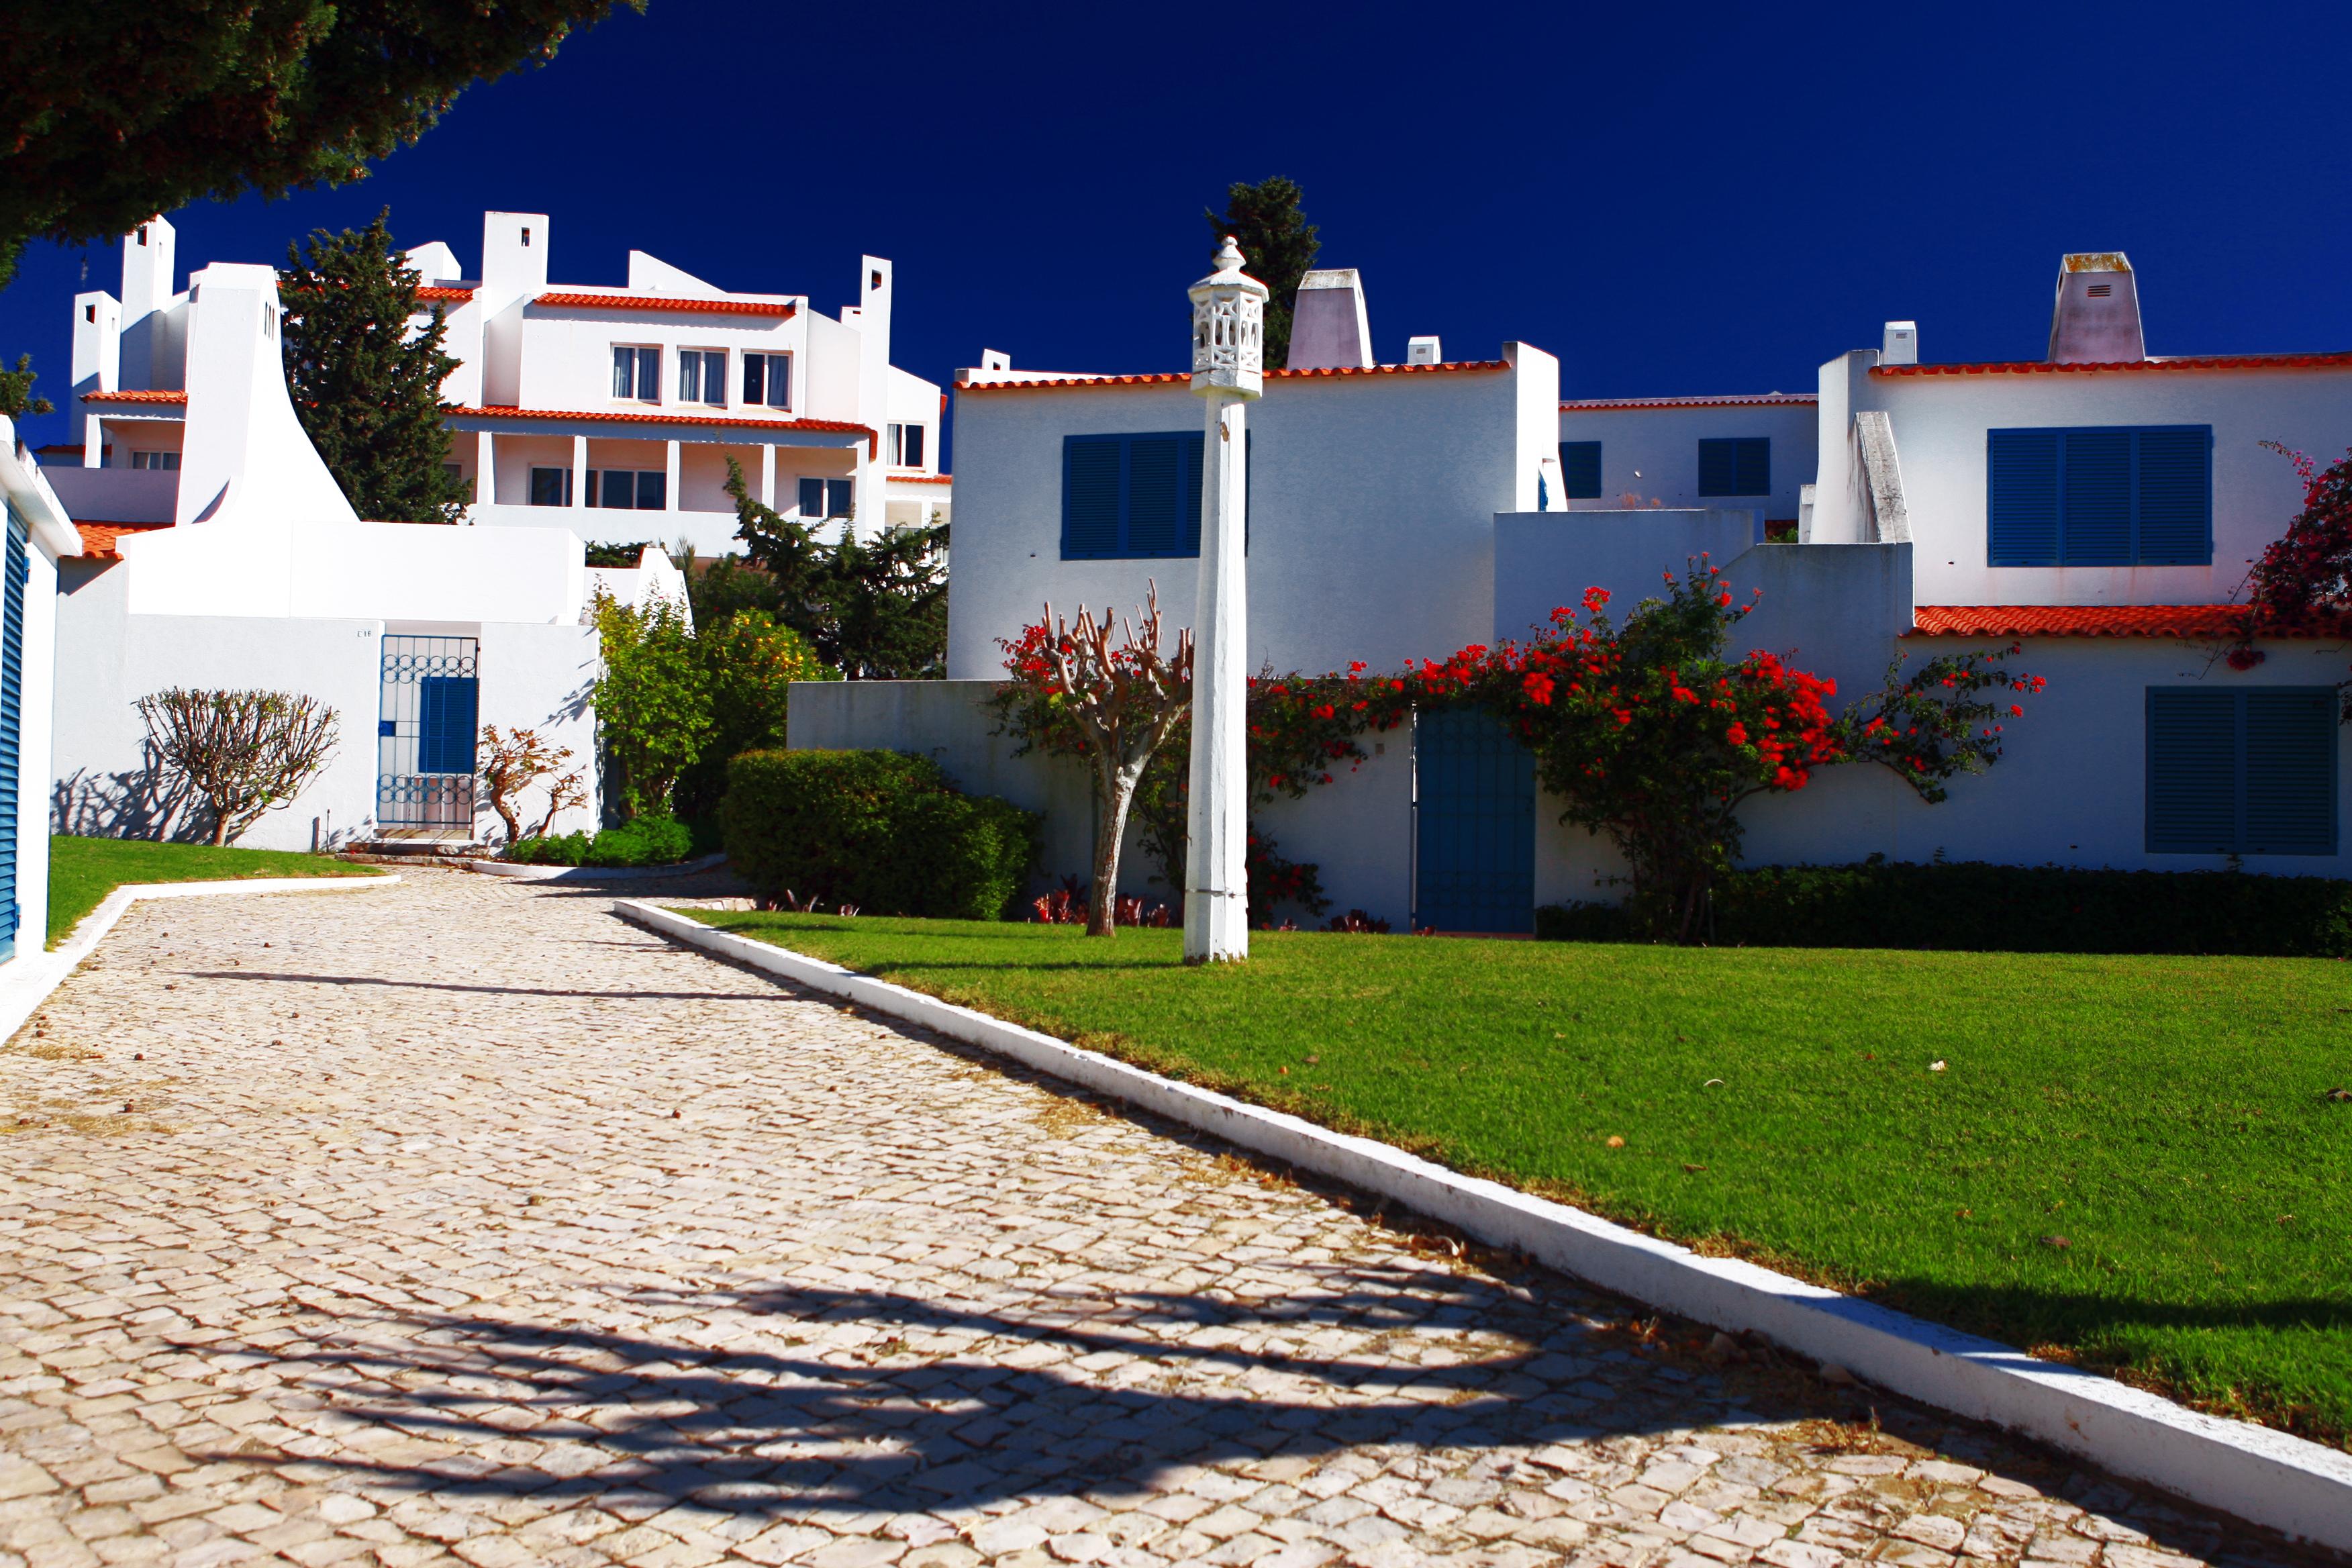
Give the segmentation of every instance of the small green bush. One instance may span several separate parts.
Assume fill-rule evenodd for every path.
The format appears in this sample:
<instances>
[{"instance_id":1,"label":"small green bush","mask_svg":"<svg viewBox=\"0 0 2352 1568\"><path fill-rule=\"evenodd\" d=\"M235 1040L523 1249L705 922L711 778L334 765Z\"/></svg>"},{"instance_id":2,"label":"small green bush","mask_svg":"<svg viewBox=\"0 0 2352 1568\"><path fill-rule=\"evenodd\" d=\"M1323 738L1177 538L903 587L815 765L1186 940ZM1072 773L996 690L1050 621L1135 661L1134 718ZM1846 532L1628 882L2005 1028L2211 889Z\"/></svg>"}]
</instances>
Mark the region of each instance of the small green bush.
<instances>
[{"instance_id":1,"label":"small green bush","mask_svg":"<svg viewBox=\"0 0 2352 1568\"><path fill-rule=\"evenodd\" d=\"M676 864L689 858L693 845L689 827L670 817L647 814L620 826L601 830L593 838L582 832L540 838L524 839L508 847L503 858L522 863L618 868Z\"/></svg>"},{"instance_id":2,"label":"small green bush","mask_svg":"<svg viewBox=\"0 0 2352 1568\"><path fill-rule=\"evenodd\" d=\"M1036 853L1039 817L995 797L963 795L929 759L889 752L804 750L749 752L731 760L720 818L729 863L763 901L772 902L790 891L796 899L852 903L866 913L988 920L999 918L1023 888Z\"/></svg>"},{"instance_id":3,"label":"small green bush","mask_svg":"<svg viewBox=\"0 0 2352 1568\"><path fill-rule=\"evenodd\" d=\"M1759 868L1734 872L1716 886L1711 942L1715 945L1925 949L1960 951L2352 957L2352 880L2226 871L2136 871L1962 863L1891 863L1874 859L1856 866ZM1631 941L1623 914L1607 906L1576 903L1537 910L1536 935L1546 941Z\"/></svg>"}]
</instances>

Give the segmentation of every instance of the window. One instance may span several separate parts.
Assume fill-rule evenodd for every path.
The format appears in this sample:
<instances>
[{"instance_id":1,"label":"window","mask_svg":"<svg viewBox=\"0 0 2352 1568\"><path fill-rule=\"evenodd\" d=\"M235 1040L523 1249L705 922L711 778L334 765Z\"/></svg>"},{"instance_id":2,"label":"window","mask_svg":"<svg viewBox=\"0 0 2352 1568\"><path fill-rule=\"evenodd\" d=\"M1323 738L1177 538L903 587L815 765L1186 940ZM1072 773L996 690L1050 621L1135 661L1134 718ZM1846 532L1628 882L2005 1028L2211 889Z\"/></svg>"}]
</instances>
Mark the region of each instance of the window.
<instances>
[{"instance_id":1,"label":"window","mask_svg":"<svg viewBox=\"0 0 2352 1568\"><path fill-rule=\"evenodd\" d=\"M660 470L635 470L607 469L588 472L587 506L611 510L667 510L667 472Z\"/></svg>"},{"instance_id":2,"label":"window","mask_svg":"<svg viewBox=\"0 0 2352 1568\"><path fill-rule=\"evenodd\" d=\"M1988 560L1991 566L2210 564L2211 561L2210 426L1988 430Z\"/></svg>"},{"instance_id":3,"label":"window","mask_svg":"<svg viewBox=\"0 0 2352 1568\"><path fill-rule=\"evenodd\" d=\"M1769 437L1701 439L1698 443L1698 494L1702 497L1768 496L1771 491Z\"/></svg>"},{"instance_id":4,"label":"window","mask_svg":"<svg viewBox=\"0 0 2352 1568\"><path fill-rule=\"evenodd\" d=\"M613 349L614 365L614 398L655 403L660 402L660 350L653 347L616 346Z\"/></svg>"},{"instance_id":5,"label":"window","mask_svg":"<svg viewBox=\"0 0 2352 1568\"><path fill-rule=\"evenodd\" d=\"M749 405L784 409L790 406L791 374L791 355L784 353L746 353L743 356L743 402Z\"/></svg>"},{"instance_id":6,"label":"window","mask_svg":"<svg viewBox=\"0 0 2352 1568\"><path fill-rule=\"evenodd\" d=\"M530 470L530 505L545 507L567 507L572 504L572 472L569 468L534 467Z\"/></svg>"},{"instance_id":7,"label":"window","mask_svg":"<svg viewBox=\"0 0 2352 1568\"><path fill-rule=\"evenodd\" d=\"M726 405L727 354L725 351L688 350L680 350L677 395L679 403L701 403L717 406Z\"/></svg>"},{"instance_id":8,"label":"window","mask_svg":"<svg viewBox=\"0 0 2352 1568\"><path fill-rule=\"evenodd\" d=\"M181 454L176 452L149 451L134 451L131 454L132 468L136 470L178 470L181 465Z\"/></svg>"},{"instance_id":9,"label":"window","mask_svg":"<svg viewBox=\"0 0 2352 1568\"><path fill-rule=\"evenodd\" d=\"M889 462L895 467L923 468L925 460L926 428L923 425L892 424L887 426Z\"/></svg>"},{"instance_id":10,"label":"window","mask_svg":"<svg viewBox=\"0 0 2352 1568\"><path fill-rule=\"evenodd\" d=\"M1563 442L1558 445L1565 497L1569 499L1596 499L1601 495L1601 443L1598 441Z\"/></svg>"},{"instance_id":11,"label":"window","mask_svg":"<svg viewBox=\"0 0 2352 1568\"><path fill-rule=\"evenodd\" d=\"M1066 560L1198 556L1200 549L1203 437L1200 431L1123 436L1071 436L1065 437L1062 557Z\"/></svg>"},{"instance_id":12,"label":"window","mask_svg":"<svg viewBox=\"0 0 2352 1568\"><path fill-rule=\"evenodd\" d=\"M852 519L854 512L854 481L849 479L831 479L803 478L799 480L799 511L802 520Z\"/></svg>"},{"instance_id":13,"label":"window","mask_svg":"<svg viewBox=\"0 0 2352 1568\"><path fill-rule=\"evenodd\" d=\"M2200 688L2148 688L2147 695L2147 848L2149 853L2334 855L2336 849L2338 697L2333 688L2255 688L2232 690Z\"/></svg>"}]
</instances>

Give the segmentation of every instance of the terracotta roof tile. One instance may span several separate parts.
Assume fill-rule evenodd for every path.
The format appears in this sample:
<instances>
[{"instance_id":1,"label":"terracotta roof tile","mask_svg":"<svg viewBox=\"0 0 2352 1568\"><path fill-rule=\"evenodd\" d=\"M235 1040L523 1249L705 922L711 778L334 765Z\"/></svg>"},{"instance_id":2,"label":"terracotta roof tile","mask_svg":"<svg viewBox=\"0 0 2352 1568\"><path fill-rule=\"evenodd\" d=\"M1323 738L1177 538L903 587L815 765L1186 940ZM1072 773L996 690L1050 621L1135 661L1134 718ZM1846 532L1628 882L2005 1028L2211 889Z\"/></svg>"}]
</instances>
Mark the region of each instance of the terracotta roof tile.
<instances>
[{"instance_id":1,"label":"terracotta roof tile","mask_svg":"<svg viewBox=\"0 0 2352 1568\"><path fill-rule=\"evenodd\" d=\"M945 474L891 474L887 476L889 481L895 483L940 484L951 484L951 477Z\"/></svg>"},{"instance_id":2,"label":"terracotta roof tile","mask_svg":"<svg viewBox=\"0 0 2352 1568\"><path fill-rule=\"evenodd\" d=\"M1761 395L1736 395L1568 400L1559 405L1562 411L1639 410L1661 408L1768 405L1811 405L1818 404L1818 395L1772 393Z\"/></svg>"},{"instance_id":3,"label":"terracotta roof tile","mask_svg":"<svg viewBox=\"0 0 2352 1568\"><path fill-rule=\"evenodd\" d=\"M2217 371L2302 368L2352 367L2352 352L2169 357L2139 361L2081 363L2027 362L1874 366L1869 374L1879 377Z\"/></svg>"},{"instance_id":4,"label":"terracotta roof tile","mask_svg":"<svg viewBox=\"0 0 2352 1568\"><path fill-rule=\"evenodd\" d=\"M1190 384L1191 372L1067 376L1027 381L996 382L959 382L958 390L964 392L988 392L1098 386L1123 386ZM1267 380L1496 371L1509 369L1508 361L1450 362L1440 363L1270 370L1264 373Z\"/></svg>"},{"instance_id":5,"label":"terracotta roof tile","mask_svg":"<svg viewBox=\"0 0 2352 1568\"><path fill-rule=\"evenodd\" d=\"M124 535L149 531L173 527L172 523L152 521L127 522L76 521L76 527L82 541L82 553L86 558L120 559L119 541Z\"/></svg>"},{"instance_id":6,"label":"terracotta roof tile","mask_svg":"<svg viewBox=\"0 0 2352 1568\"><path fill-rule=\"evenodd\" d=\"M1913 636L2173 637L2207 638L2232 636L2243 608L2227 605L1922 605L1916 606Z\"/></svg>"},{"instance_id":7,"label":"terracotta roof tile","mask_svg":"<svg viewBox=\"0 0 2352 1568\"><path fill-rule=\"evenodd\" d=\"M461 302L470 300L478 291L471 287L435 286L419 286L415 295L421 302Z\"/></svg>"},{"instance_id":8,"label":"terracotta roof tile","mask_svg":"<svg viewBox=\"0 0 2352 1568\"><path fill-rule=\"evenodd\" d=\"M549 292L537 295L531 303L541 306L639 312L739 315L782 319L794 317L799 307L793 303L716 298L574 292Z\"/></svg>"},{"instance_id":9,"label":"terracotta roof tile","mask_svg":"<svg viewBox=\"0 0 2352 1568\"><path fill-rule=\"evenodd\" d=\"M184 405L188 401L185 391L170 391L126 390L110 392L98 392L81 395L83 403Z\"/></svg>"}]
</instances>

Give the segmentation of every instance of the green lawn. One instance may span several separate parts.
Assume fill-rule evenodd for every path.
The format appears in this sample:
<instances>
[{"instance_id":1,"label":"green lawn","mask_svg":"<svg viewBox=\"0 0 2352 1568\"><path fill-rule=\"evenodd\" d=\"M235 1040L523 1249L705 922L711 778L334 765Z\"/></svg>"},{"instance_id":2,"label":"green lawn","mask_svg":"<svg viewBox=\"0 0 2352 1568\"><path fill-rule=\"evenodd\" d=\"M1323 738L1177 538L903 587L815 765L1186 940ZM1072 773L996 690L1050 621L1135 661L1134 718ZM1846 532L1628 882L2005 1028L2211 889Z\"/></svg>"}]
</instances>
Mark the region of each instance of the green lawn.
<instances>
[{"instance_id":1,"label":"green lawn","mask_svg":"<svg viewBox=\"0 0 2352 1568\"><path fill-rule=\"evenodd\" d=\"M296 852L254 850L187 844L52 835L47 944L54 947L117 887L125 884L300 877L332 877L373 874L375 868L325 857Z\"/></svg>"},{"instance_id":2,"label":"green lawn","mask_svg":"<svg viewBox=\"0 0 2352 1568\"><path fill-rule=\"evenodd\" d=\"M1186 971L1175 931L1135 931L1091 942L1069 927L695 911L710 924L792 946L1172 1073L1538 1191L1706 1250L1732 1251L1937 1321L2105 1368L2200 1405L2346 1445L2352 1426L2352 1108L2326 1092L2352 1083L2352 964L2325 961L1647 947L1258 933L1247 965Z\"/></svg>"}]
</instances>

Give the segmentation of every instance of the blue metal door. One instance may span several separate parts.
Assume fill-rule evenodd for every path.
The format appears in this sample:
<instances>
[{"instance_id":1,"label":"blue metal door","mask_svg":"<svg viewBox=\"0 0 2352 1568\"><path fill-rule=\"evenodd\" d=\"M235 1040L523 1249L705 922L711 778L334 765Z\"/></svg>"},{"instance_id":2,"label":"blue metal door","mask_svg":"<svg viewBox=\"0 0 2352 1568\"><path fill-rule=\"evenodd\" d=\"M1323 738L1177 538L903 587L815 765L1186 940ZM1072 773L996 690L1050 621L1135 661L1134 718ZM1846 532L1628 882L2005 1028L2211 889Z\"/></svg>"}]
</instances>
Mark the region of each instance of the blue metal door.
<instances>
[{"instance_id":1,"label":"blue metal door","mask_svg":"<svg viewBox=\"0 0 2352 1568\"><path fill-rule=\"evenodd\" d=\"M1420 714L1415 721L1416 880L1414 926L1421 930L1524 933L1533 930L1534 759L1498 720L1480 711L1447 710Z\"/></svg>"},{"instance_id":2,"label":"blue metal door","mask_svg":"<svg viewBox=\"0 0 2352 1568\"><path fill-rule=\"evenodd\" d=\"M478 638L459 637L389 635L383 637L377 818L380 828L471 833L474 817L476 752L478 712Z\"/></svg>"}]
</instances>

